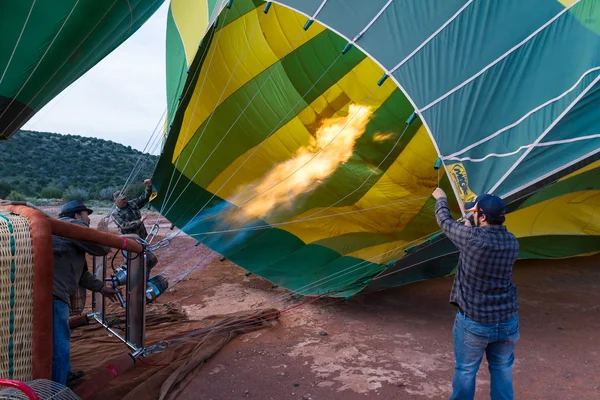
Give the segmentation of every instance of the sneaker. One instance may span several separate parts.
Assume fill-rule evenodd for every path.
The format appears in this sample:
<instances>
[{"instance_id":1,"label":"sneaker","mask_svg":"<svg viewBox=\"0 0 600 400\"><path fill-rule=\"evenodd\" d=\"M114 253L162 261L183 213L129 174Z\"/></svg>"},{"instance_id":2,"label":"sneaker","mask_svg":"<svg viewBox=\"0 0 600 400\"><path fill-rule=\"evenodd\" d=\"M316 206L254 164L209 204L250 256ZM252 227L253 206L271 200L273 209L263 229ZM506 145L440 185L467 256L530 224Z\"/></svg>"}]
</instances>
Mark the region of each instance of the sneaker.
<instances>
[{"instance_id":1,"label":"sneaker","mask_svg":"<svg viewBox=\"0 0 600 400\"><path fill-rule=\"evenodd\" d=\"M67 375L67 379L66 383L68 387L71 387L73 385L75 381L83 377L86 374L82 371L79 371L75 372L71 372Z\"/></svg>"}]
</instances>

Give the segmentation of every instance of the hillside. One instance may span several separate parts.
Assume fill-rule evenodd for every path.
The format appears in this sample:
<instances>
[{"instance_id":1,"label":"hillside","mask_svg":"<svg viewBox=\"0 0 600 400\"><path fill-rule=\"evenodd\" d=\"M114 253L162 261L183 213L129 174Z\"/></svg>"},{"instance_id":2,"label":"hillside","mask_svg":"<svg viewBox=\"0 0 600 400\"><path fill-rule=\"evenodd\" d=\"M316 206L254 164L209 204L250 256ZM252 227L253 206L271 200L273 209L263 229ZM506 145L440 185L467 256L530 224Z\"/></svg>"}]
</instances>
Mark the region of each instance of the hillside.
<instances>
[{"instance_id":1,"label":"hillside","mask_svg":"<svg viewBox=\"0 0 600 400\"><path fill-rule=\"evenodd\" d=\"M158 158L117 143L100 139L43 132L19 131L9 140L0 142L0 197L6 198L12 190L14 198L19 194L31 198L95 199L109 200L113 191L121 188L141 156L145 161L135 181L137 185L132 188L131 196L144 188L141 182L144 178L150 177Z\"/></svg>"}]
</instances>

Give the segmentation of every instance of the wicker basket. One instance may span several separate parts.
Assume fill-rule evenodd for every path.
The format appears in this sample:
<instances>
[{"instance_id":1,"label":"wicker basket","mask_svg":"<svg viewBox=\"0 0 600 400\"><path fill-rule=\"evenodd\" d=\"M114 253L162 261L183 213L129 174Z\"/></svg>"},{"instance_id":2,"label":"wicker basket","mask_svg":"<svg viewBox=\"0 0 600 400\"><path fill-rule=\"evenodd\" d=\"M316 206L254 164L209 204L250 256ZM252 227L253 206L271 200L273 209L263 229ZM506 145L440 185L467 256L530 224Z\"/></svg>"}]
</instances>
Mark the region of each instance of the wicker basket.
<instances>
[{"instance_id":1,"label":"wicker basket","mask_svg":"<svg viewBox=\"0 0 600 400\"><path fill-rule=\"evenodd\" d=\"M0 208L0 378L25 382L40 379L47 379L51 378L52 353L52 298L53 274L52 233L50 223L43 213L23 206L6 206Z\"/></svg>"}]
</instances>

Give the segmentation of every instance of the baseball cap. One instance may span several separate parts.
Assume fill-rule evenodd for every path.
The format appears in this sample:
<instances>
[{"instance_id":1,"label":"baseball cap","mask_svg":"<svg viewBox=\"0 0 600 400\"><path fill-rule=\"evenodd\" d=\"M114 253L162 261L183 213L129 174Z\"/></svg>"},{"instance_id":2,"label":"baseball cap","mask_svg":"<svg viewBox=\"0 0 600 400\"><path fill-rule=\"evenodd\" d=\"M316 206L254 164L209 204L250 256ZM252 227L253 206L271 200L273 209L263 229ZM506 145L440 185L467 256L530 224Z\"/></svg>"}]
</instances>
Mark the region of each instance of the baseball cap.
<instances>
[{"instance_id":1,"label":"baseball cap","mask_svg":"<svg viewBox=\"0 0 600 400\"><path fill-rule=\"evenodd\" d=\"M482 214L490 218L494 218L503 217L506 213L506 209L504 201L499 197L492 194L482 194L475 199L475 201L466 203L465 206L465 212L473 212L477 211Z\"/></svg>"}]
</instances>

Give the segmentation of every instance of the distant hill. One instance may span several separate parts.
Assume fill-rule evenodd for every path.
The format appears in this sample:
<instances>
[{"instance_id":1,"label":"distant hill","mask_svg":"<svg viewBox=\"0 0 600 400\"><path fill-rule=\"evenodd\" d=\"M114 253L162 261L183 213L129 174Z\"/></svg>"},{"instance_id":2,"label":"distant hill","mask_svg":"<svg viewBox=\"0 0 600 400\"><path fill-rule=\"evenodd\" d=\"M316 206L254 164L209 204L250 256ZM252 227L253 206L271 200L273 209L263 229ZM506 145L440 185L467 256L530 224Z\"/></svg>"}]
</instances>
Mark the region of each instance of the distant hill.
<instances>
[{"instance_id":1,"label":"distant hill","mask_svg":"<svg viewBox=\"0 0 600 400\"><path fill-rule=\"evenodd\" d=\"M78 198L85 200L109 200L114 190L121 188L141 156L145 162L140 171L129 195L133 195L144 190L141 182L145 178L150 177L159 157L145 154L128 146L105 140L74 135L62 135L53 133L26 131L19 131L10 140L0 141L0 197L7 198L11 192L14 201L20 196L32 198L63 198L67 200Z\"/></svg>"}]
</instances>

